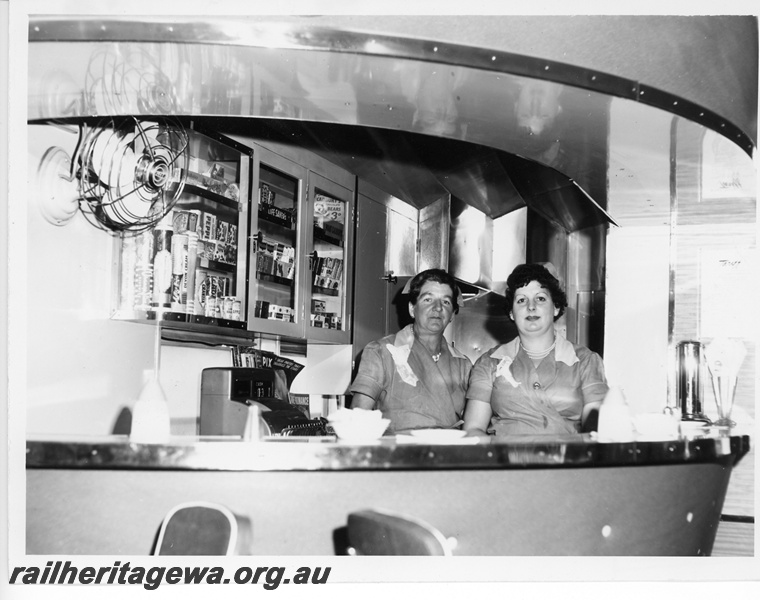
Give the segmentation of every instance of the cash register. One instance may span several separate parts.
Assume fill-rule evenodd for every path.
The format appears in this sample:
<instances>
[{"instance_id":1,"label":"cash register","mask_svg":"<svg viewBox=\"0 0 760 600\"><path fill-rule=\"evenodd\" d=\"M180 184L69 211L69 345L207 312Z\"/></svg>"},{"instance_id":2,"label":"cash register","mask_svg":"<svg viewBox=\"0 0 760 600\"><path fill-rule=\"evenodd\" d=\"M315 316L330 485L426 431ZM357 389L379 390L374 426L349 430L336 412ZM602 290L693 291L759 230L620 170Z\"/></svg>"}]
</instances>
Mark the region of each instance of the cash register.
<instances>
[{"instance_id":1,"label":"cash register","mask_svg":"<svg viewBox=\"0 0 760 600\"><path fill-rule=\"evenodd\" d=\"M249 412L253 406L258 406L266 430L265 434L272 436L314 436L327 435L327 422L324 418L309 419L308 407L292 404L288 399L278 398L275 381L276 377L273 369L238 367L218 367L203 369L201 376L199 435L204 436L218 435L243 436Z\"/></svg>"}]
</instances>

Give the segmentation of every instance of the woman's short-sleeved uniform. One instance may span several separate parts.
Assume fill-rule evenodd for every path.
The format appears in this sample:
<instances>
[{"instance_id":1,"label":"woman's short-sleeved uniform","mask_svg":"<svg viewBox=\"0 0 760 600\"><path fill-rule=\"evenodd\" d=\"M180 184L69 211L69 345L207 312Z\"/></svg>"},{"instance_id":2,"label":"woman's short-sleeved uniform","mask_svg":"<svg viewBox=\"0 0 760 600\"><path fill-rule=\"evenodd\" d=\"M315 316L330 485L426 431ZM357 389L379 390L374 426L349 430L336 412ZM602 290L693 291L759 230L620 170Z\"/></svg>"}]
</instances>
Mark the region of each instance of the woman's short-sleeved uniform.
<instances>
[{"instance_id":1,"label":"woman's short-sleeved uniform","mask_svg":"<svg viewBox=\"0 0 760 600\"><path fill-rule=\"evenodd\" d=\"M585 405L602 402L608 390L602 359L597 353L558 336L555 349L536 366L519 344L519 338L489 350L476 361L471 374L466 401L489 402L493 414L489 429L497 435L551 433L576 433L580 431L582 411Z\"/></svg>"},{"instance_id":2,"label":"woman's short-sleeved uniform","mask_svg":"<svg viewBox=\"0 0 760 600\"><path fill-rule=\"evenodd\" d=\"M398 433L408 430L426 428L446 428L454 425L463 417L466 389L472 367L470 360L451 346L444 344L440 359L436 363L421 343L414 338L412 324L397 333L369 343L363 351L358 372L350 387L350 393L361 393L375 399L376 406L391 423L386 433Z\"/></svg>"}]
</instances>

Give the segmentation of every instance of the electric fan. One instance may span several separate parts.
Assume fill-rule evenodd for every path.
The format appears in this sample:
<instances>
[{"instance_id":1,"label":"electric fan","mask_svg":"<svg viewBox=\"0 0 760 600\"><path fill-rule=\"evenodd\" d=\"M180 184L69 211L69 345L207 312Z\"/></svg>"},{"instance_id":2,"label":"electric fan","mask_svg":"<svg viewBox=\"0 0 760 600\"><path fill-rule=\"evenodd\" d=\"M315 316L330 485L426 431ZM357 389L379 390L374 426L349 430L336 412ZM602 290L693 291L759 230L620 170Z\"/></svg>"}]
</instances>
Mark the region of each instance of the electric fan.
<instances>
[{"instance_id":1,"label":"electric fan","mask_svg":"<svg viewBox=\"0 0 760 600\"><path fill-rule=\"evenodd\" d=\"M181 195L186 177L188 158L188 134L179 122L167 118L147 121L130 118L119 122L112 119L100 122L95 126L82 125L73 167L79 180L79 208L89 222L102 229L124 235L135 234L153 227L170 211Z\"/></svg>"}]
</instances>

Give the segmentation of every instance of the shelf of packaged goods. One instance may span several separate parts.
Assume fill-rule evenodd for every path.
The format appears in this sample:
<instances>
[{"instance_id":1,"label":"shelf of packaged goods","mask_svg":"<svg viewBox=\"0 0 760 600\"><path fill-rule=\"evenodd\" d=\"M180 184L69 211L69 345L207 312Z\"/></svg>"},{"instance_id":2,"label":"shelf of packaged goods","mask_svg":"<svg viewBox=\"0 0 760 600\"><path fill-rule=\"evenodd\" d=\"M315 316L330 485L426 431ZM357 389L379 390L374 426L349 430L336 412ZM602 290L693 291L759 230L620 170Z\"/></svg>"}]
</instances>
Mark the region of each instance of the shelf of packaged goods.
<instances>
[{"instance_id":1,"label":"shelf of packaged goods","mask_svg":"<svg viewBox=\"0 0 760 600\"><path fill-rule=\"evenodd\" d=\"M269 316L263 316L259 317L255 317L266 321L274 322L289 323L294 323L294 320L289 317L287 318L280 318Z\"/></svg>"},{"instance_id":2,"label":"shelf of packaged goods","mask_svg":"<svg viewBox=\"0 0 760 600\"><path fill-rule=\"evenodd\" d=\"M336 326L328 326L324 324L320 324L319 322L311 322L311 327L318 329L328 330L333 331L341 331L340 327Z\"/></svg>"},{"instance_id":3,"label":"shelf of packaged goods","mask_svg":"<svg viewBox=\"0 0 760 600\"><path fill-rule=\"evenodd\" d=\"M162 323L182 323L188 325L206 326L215 328L220 327L224 328L246 330L246 322L236 320L212 317L208 317L201 315L193 315L182 313L169 312L162 315Z\"/></svg>"},{"instance_id":4,"label":"shelf of packaged goods","mask_svg":"<svg viewBox=\"0 0 760 600\"><path fill-rule=\"evenodd\" d=\"M342 237L337 237L329 234L323 229L314 225L313 230L313 234L314 240L326 243L332 245L332 246L343 247L343 241Z\"/></svg>"},{"instance_id":5,"label":"shelf of packaged goods","mask_svg":"<svg viewBox=\"0 0 760 600\"><path fill-rule=\"evenodd\" d=\"M233 264L202 258L198 258L197 267L207 270L225 273L230 273L234 274L236 272L237 266Z\"/></svg>"},{"instance_id":6,"label":"shelf of packaged goods","mask_svg":"<svg viewBox=\"0 0 760 600\"><path fill-rule=\"evenodd\" d=\"M320 286L312 285L312 294L316 294L324 296L329 296L336 297L340 295L340 290L338 289L325 288Z\"/></svg>"},{"instance_id":7,"label":"shelf of packaged goods","mask_svg":"<svg viewBox=\"0 0 760 600\"><path fill-rule=\"evenodd\" d=\"M180 206L218 213L226 213L236 218L236 214L242 210L241 205L238 201L216 193L201 187L191 184L185 184L182 196L178 204Z\"/></svg>"},{"instance_id":8,"label":"shelf of packaged goods","mask_svg":"<svg viewBox=\"0 0 760 600\"><path fill-rule=\"evenodd\" d=\"M264 179L265 174L262 169L262 174L261 183L259 187L259 192L261 192L261 188L265 185L277 195L286 199L294 204L296 203L293 188L287 188L280 185Z\"/></svg>"},{"instance_id":9,"label":"shelf of packaged goods","mask_svg":"<svg viewBox=\"0 0 760 600\"><path fill-rule=\"evenodd\" d=\"M275 275L258 271L256 273L256 279L262 282L277 284L278 285L292 288L294 283L293 279L282 277Z\"/></svg>"},{"instance_id":10,"label":"shelf of packaged goods","mask_svg":"<svg viewBox=\"0 0 760 600\"><path fill-rule=\"evenodd\" d=\"M177 326L171 322L162 324L162 340L164 344L174 344L183 346L188 343L199 344L205 346L224 346L251 345L255 344L258 334L249 330L245 330L202 326Z\"/></svg>"},{"instance_id":11,"label":"shelf of packaged goods","mask_svg":"<svg viewBox=\"0 0 760 600\"><path fill-rule=\"evenodd\" d=\"M160 312L158 321L162 327L170 327L174 325L181 324L183 328L187 328L201 332L212 333L220 328L245 331L247 326L245 321L220 318L170 311ZM157 312L153 310L119 310L111 317L116 320L123 320L151 324L157 324Z\"/></svg>"},{"instance_id":12,"label":"shelf of packaged goods","mask_svg":"<svg viewBox=\"0 0 760 600\"><path fill-rule=\"evenodd\" d=\"M264 209L259 208L258 213L258 218L260 223L265 222L282 228L291 231L295 229L295 221L291 220L281 219L277 217L270 214Z\"/></svg>"}]
</instances>

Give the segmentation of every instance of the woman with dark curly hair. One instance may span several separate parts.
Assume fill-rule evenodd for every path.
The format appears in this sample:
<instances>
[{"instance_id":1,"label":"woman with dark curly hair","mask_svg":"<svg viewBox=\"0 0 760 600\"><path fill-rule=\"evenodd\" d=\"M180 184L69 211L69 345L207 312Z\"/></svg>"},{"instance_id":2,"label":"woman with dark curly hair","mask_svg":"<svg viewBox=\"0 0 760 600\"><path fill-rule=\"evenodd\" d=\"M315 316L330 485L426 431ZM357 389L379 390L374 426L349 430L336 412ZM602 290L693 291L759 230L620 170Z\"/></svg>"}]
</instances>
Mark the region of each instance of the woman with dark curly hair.
<instances>
[{"instance_id":1,"label":"woman with dark curly hair","mask_svg":"<svg viewBox=\"0 0 760 600\"><path fill-rule=\"evenodd\" d=\"M566 296L557 279L541 264L523 264L516 267L507 280L506 304L510 318L514 321L518 331L518 337L487 352L476 361L469 382L464 428L472 435L491 433L495 435L576 433L593 427L598 409L608 390L601 357L587 348L570 342L556 332L555 321L561 317L567 306Z\"/></svg>"},{"instance_id":2,"label":"woman with dark curly hair","mask_svg":"<svg viewBox=\"0 0 760 600\"><path fill-rule=\"evenodd\" d=\"M453 427L460 423L464 412L465 393L472 365L470 359L445 342L444 331L459 310L460 293L454 278L444 270L430 269L417 274L410 282L408 290L408 311L414 322L397 333L369 343L363 351L358 372L350 388L352 395L351 408L378 409L391 421L388 433L397 433L413 429Z\"/></svg>"}]
</instances>

